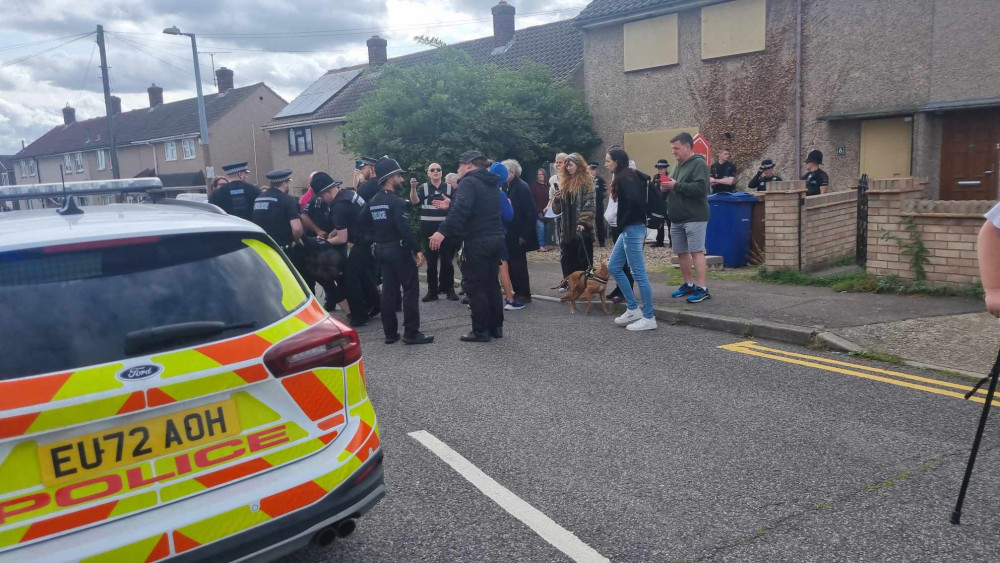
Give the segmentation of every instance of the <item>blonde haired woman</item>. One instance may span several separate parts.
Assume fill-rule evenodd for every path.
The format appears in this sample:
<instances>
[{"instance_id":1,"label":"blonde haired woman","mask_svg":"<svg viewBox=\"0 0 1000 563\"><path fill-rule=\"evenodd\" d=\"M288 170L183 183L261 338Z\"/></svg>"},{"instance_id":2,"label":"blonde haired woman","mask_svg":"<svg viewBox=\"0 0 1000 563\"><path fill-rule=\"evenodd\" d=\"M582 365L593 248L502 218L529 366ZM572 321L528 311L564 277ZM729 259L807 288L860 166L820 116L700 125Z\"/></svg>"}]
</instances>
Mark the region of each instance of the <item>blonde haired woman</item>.
<instances>
[{"instance_id":1,"label":"blonde haired woman","mask_svg":"<svg viewBox=\"0 0 1000 563\"><path fill-rule=\"evenodd\" d=\"M593 264L593 236L595 221L595 199L594 180L583 157L576 152L567 156L559 174L558 187L553 198L553 212L559 215L557 219L557 229L561 236L560 243L561 254L560 259L563 276L567 276L576 271L587 270Z\"/></svg>"}]
</instances>

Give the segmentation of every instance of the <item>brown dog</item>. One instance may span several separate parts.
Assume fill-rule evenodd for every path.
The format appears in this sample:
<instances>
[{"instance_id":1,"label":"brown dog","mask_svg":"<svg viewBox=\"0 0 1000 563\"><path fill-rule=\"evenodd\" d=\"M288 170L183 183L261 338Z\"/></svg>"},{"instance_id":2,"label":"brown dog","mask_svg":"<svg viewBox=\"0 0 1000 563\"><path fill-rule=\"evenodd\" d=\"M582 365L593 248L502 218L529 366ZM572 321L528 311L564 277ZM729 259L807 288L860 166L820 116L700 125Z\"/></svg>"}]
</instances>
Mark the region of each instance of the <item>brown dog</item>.
<instances>
[{"instance_id":1,"label":"brown dog","mask_svg":"<svg viewBox=\"0 0 1000 563\"><path fill-rule=\"evenodd\" d=\"M600 298L603 312L608 315L610 311L606 298L606 290L610 275L607 265L607 261L602 261L595 270L591 278L587 278L585 271L577 271L564 278L554 289L561 287L564 283L568 284L568 289L562 297L561 301L570 303L571 313L576 314L576 300L587 300L587 314L591 313L592 299L597 294Z\"/></svg>"}]
</instances>

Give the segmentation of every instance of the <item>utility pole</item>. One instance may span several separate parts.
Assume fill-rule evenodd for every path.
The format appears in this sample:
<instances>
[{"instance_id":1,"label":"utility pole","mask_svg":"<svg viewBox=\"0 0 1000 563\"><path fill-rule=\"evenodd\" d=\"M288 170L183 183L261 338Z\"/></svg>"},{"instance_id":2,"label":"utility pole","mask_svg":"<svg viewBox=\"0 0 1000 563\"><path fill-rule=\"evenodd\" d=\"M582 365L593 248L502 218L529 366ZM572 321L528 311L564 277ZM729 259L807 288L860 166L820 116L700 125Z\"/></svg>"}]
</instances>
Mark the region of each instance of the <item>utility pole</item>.
<instances>
[{"instance_id":1,"label":"utility pole","mask_svg":"<svg viewBox=\"0 0 1000 563\"><path fill-rule=\"evenodd\" d=\"M110 146L110 156L113 178L120 179L120 174L115 133L113 119L114 114L111 105L109 79L106 48L103 25L97 25L96 36L100 54L103 88L106 111L107 133Z\"/></svg>"}]
</instances>

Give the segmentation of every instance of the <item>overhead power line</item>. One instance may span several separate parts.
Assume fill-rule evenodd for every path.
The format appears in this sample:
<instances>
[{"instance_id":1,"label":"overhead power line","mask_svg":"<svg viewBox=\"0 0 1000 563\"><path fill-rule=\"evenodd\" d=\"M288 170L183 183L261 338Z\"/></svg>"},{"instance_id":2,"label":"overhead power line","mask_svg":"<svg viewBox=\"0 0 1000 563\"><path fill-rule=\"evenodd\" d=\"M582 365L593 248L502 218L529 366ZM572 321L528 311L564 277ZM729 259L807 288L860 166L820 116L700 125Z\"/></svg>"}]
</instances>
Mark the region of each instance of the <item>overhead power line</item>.
<instances>
[{"instance_id":1,"label":"overhead power line","mask_svg":"<svg viewBox=\"0 0 1000 563\"><path fill-rule=\"evenodd\" d=\"M492 21L492 17L488 17L432 23L414 24L396 28L347 28L343 29L278 32L228 33L197 33L199 38L218 38L229 39L252 38L268 38L337 36L410 30L417 29L449 27ZM547 15L583 9L583 5L564 8L516 14L516 18L540 15ZM120 34L144 36L147 34L131 32L115 32Z\"/></svg>"},{"instance_id":2,"label":"overhead power line","mask_svg":"<svg viewBox=\"0 0 1000 563\"><path fill-rule=\"evenodd\" d=\"M85 90L87 80L97 46L96 41L92 48L92 49L85 71L77 97L73 107L79 107L79 103Z\"/></svg>"},{"instance_id":3,"label":"overhead power line","mask_svg":"<svg viewBox=\"0 0 1000 563\"><path fill-rule=\"evenodd\" d=\"M89 34L86 32L81 32L80 34L76 34L48 39L29 42L25 43L2 46L0 46L0 51L6 51L39 45L82 36Z\"/></svg>"},{"instance_id":4,"label":"overhead power line","mask_svg":"<svg viewBox=\"0 0 1000 563\"><path fill-rule=\"evenodd\" d=\"M153 58L168 66L193 77L194 73L193 72L177 66L170 62L160 57L146 49L145 47L131 40L119 36L117 39ZM209 86L213 85L209 82L207 82L203 79L202 81L203 85Z\"/></svg>"},{"instance_id":5,"label":"overhead power line","mask_svg":"<svg viewBox=\"0 0 1000 563\"><path fill-rule=\"evenodd\" d=\"M55 46L44 49L44 50L20 57L0 63L0 69L6 68L10 66L14 65L55 50L86 37L95 34L92 32L77 35L68 41Z\"/></svg>"}]
</instances>

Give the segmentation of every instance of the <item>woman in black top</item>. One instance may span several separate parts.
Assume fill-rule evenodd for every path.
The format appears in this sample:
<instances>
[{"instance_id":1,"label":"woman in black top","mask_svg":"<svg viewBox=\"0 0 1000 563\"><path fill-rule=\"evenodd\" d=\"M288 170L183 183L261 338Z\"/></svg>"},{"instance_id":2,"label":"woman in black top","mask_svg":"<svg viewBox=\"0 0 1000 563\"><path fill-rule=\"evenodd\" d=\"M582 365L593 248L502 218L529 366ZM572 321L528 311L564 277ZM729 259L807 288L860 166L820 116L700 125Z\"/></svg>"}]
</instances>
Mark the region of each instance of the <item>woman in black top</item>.
<instances>
[{"instance_id":1,"label":"woman in black top","mask_svg":"<svg viewBox=\"0 0 1000 563\"><path fill-rule=\"evenodd\" d=\"M624 150L615 148L607 153L604 166L614 175L611 184L611 196L618 202L617 224L622 234L616 242L609 261L608 267L625 297L627 309L624 314L615 319L615 323L632 331L650 330L657 328L653 312L653 291L646 272L643 252L646 234L646 202L649 192L646 184L629 166L629 157ZM639 288L642 301L642 309L640 313L639 304L623 270L626 262L630 268L634 279Z\"/></svg>"}]
</instances>

